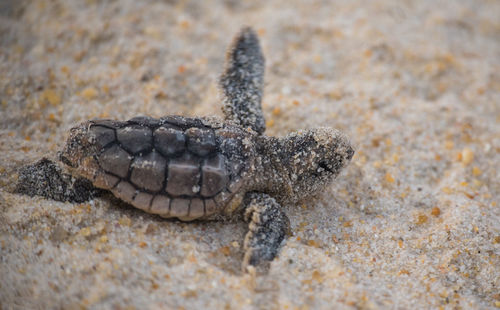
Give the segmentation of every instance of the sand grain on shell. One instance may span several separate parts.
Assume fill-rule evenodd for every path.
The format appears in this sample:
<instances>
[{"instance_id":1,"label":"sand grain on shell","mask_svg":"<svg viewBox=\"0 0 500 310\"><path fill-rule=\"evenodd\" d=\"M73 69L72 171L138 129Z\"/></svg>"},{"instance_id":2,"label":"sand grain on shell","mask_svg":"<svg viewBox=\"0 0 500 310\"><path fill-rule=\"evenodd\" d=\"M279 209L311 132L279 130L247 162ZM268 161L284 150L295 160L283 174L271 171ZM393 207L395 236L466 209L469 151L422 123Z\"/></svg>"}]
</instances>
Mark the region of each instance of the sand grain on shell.
<instances>
[{"instance_id":1,"label":"sand grain on shell","mask_svg":"<svg viewBox=\"0 0 500 310\"><path fill-rule=\"evenodd\" d=\"M1 308L192 308L235 309L268 308L293 309L372 308L500 308L500 262L500 179L497 172L500 161L500 77L498 73L500 54L500 3L493 1L442 2L360 1L313 2L285 1L239 3L231 1L212 2L124 1L6 1L0 3L0 294ZM85 203L62 203L12 194L18 168L44 156L55 157L71 127L90 118L128 119L140 114L160 117L168 114L199 115L221 114L216 82L222 69L226 47L242 22L257 29L266 58L264 109L268 134L282 136L299 129L330 125L348 134L357 150L351 164L317 201L286 208L294 232L270 267L269 275L254 278L240 273L241 247L246 229L244 223L187 223L165 220L131 208L108 196Z\"/></svg>"}]
</instances>

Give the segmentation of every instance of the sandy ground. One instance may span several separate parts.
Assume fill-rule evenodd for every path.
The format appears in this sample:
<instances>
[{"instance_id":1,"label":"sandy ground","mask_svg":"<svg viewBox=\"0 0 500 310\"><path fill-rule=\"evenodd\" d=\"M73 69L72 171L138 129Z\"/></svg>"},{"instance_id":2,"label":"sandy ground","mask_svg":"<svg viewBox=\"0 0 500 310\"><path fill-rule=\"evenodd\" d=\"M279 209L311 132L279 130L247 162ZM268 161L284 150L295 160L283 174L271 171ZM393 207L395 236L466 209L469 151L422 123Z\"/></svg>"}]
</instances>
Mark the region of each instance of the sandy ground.
<instances>
[{"instance_id":1,"label":"sandy ground","mask_svg":"<svg viewBox=\"0 0 500 310\"><path fill-rule=\"evenodd\" d=\"M83 308L144 309L351 309L471 309L500 308L500 72L500 1L241 1L47 1L2 0L0 4L0 309L79 309ZM285 207L294 231L267 273L254 278L240 271L245 223L206 222L183 223L146 214L107 196L82 204L56 202L11 193L20 167L44 156L54 158L72 125L93 117L125 119L141 114L159 117L168 114L197 115L221 115L216 80L221 71L227 44L242 25L251 25L258 31L267 60L264 105L269 135L282 136L291 131L323 125L339 128L350 136L357 152L351 164L315 203Z\"/></svg>"}]
</instances>

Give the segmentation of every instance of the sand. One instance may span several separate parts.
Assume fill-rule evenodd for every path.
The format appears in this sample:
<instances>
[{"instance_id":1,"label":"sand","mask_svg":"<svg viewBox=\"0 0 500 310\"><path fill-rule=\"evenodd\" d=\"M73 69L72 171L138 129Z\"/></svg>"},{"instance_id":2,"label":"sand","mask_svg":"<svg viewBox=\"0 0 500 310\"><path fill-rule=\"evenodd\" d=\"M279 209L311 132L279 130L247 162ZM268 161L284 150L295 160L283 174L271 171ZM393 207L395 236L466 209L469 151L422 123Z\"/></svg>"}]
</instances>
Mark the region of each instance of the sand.
<instances>
[{"instance_id":1,"label":"sand","mask_svg":"<svg viewBox=\"0 0 500 310\"><path fill-rule=\"evenodd\" d=\"M0 5L0 309L346 309L473 309L500 308L500 85L500 2L496 1L279 1L47 1L3 0ZM169 221L134 209L108 195L85 203L64 203L12 193L19 168L44 156L55 159L71 127L89 118L127 119L140 114L158 117L168 114L222 116L216 82L223 65L225 49L241 25L250 25L258 31L267 61L264 106L269 135L283 136L298 129L331 126L346 132L357 149L352 162L318 200L295 206L283 206L290 218L293 232L266 273L254 276L240 272L246 223L192 222Z\"/></svg>"}]
</instances>

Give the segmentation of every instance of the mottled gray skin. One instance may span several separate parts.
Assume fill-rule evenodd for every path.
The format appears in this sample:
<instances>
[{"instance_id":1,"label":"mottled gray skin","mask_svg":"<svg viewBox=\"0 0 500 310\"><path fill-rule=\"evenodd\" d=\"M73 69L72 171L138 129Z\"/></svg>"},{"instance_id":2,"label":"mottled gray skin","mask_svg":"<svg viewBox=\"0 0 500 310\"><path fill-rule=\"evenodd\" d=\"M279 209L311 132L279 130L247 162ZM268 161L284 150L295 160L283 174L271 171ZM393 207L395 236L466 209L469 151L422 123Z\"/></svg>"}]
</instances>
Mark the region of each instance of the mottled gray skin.
<instances>
[{"instance_id":1,"label":"mottled gray skin","mask_svg":"<svg viewBox=\"0 0 500 310\"><path fill-rule=\"evenodd\" d=\"M261 135L265 130L265 121L261 106L261 102L263 93L265 60L260 48L258 38L251 29L247 28L242 30L236 38L228 52L227 56L226 67L219 81L219 85L223 94L223 105L222 109L227 119L243 127L250 127Z\"/></svg>"},{"instance_id":2,"label":"mottled gray skin","mask_svg":"<svg viewBox=\"0 0 500 310\"><path fill-rule=\"evenodd\" d=\"M58 165L52 161L46 158L42 158L38 162L22 167L18 173L18 181L13 192L25 194L31 196L40 196L59 201L68 201L81 203L100 195L102 191L94 186L87 178L75 177L68 173L64 173Z\"/></svg>"},{"instance_id":3,"label":"mottled gray skin","mask_svg":"<svg viewBox=\"0 0 500 310\"><path fill-rule=\"evenodd\" d=\"M242 267L255 266L274 258L289 229L289 221L282 207L316 196L329 184L350 161L354 152L347 138L337 130L329 128L321 128L293 133L281 139L265 136L265 121L261 105L264 74L264 60L256 34L249 28L244 28L236 38L228 53L226 66L219 83L223 96L223 109L225 120L213 118L190 118L178 116L168 116L160 119L137 117L127 121L97 120L87 121L72 129L66 146L60 154L60 159L78 175L91 181L94 186L110 191L120 199L144 211L166 217L175 217L183 220L206 219L224 219L242 216L249 222L249 229L244 242L245 254Z\"/></svg>"}]
</instances>

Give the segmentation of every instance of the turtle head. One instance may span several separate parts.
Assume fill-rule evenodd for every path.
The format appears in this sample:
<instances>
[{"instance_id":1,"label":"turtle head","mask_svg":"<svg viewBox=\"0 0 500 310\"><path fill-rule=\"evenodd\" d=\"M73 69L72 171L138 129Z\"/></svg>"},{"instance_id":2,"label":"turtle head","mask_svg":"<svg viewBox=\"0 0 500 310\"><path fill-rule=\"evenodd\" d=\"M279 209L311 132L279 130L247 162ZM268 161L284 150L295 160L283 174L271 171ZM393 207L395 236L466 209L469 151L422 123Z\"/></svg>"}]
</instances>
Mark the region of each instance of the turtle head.
<instances>
[{"instance_id":1,"label":"turtle head","mask_svg":"<svg viewBox=\"0 0 500 310\"><path fill-rule=\"evenodd\" d=\"M329 178L331 179L337 176L340 172L351 160L354 154L354 150L346 136L338 130L330 128L322 127L311 131L307 140L312 140L309 145L308 148L311 152L308 159L311 164L310 173L319 175L320 178Z\"/></svg>"},{"instance_id":2,"label":"turtle head","mask_svg":"<svg viewBox=\"0 0 500 310\"><path fill-rule=\"evenodd\" d=\"M323 189L331 182L350 161L354 153L354 150L346 136L338 130L326 127L322 127L311 130L289 134L282 142L281 162L285 165L283 170L288 171L290 183L294 196L299 200L305 197L309 197L317 193Z\"/></svg>"}]
</instances>

